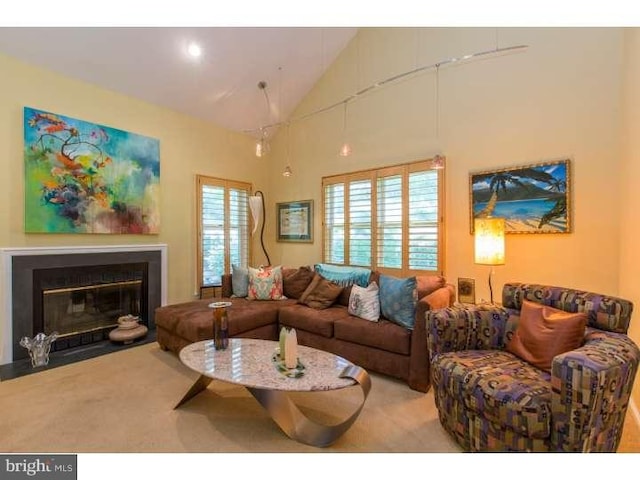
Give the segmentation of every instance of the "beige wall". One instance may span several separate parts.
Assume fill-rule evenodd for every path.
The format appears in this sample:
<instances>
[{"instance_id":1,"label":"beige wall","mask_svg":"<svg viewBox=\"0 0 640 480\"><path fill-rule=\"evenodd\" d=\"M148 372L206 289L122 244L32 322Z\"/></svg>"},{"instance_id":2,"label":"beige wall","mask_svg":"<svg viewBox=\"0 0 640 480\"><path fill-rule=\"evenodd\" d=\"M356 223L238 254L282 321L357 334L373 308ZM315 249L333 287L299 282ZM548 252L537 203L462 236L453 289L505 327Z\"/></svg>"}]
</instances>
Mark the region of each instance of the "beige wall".
<instances>
[{"instance_id":1,"label":"beige wall","mask_svg":"<svg viewBox=\"0 0 640 480\"><path fill-rule=\"evenodd\" d=\"M192 299L196 290L195 211L195 174L202 174L251 182L259 188L264 188L266 181L263 165L253 154L253 141L245 135L232 133L208 123L165 109L31 66L0 55L0 158L0 205L0 247L53 246L166 243L168 247L169 270L168 299L170 303ZM73 235L27 234L23 233L23 139L22 126L24 105L153 137L160 140L161 174L161 233L157 235Z\"/></svg>"},{"instance_id":2,"label":"beige wall","mask_svg":"<svg viewBox=\"0 0 640 480\"><path fill-rule=\"evenodd\" d=\"M530 45L525 52L493 57L441 68L439 76L440 121L437 138L435 120L435 69L378 89L348 105L348 137L355 153L347 159L336 155L342 139L342 111L341 107L291 124L290 161L295 176L285 179L280 174L285 164L285 129L278 136L274 150L269 201L274 202L311 198L316 201L315 242L311 245L271 244L273 262L292 264L308 263L321 260L320 176L427 158L440 151L447 156L446 185L446 276L454 283L459 276L476 278L477 298L488 299L488 267L473 264L473 244L469 229L468 179L472 171L568 158L572 161L573 187L573 234L508 235L505 266L495 267L494 292L500 292L504 282L511 280L565 285L609 293L618 292L619 230L619 173L620 91L623 30L602 28L591 29L509 28L497 30L489 28L445 28L441 29L363 28L298 108L298 116L335 102L379 80L453 57L489 50L498 46Z\"/></svg>"},{"instance_id":3,"label":"beige wall","mask_svg":"<svg viewBox=\"0 0 640 480\"><path fill-rule=\"evenodd\" d=\"M638 320L640 305L640 250L637 245L640 237L640 224L637 219L640 208L640 197L638 193L638 180L640 176L640 139L638 135L640 131L640 55L640 29L628 29L625 33L624 78L622 95L623 103L621 174L621 200L620 204L621 218L620 238L621 250L619 269L620 295L632 300L636 306L636 313L629 334L640 345L640 320ZM633 392L634 413L638 424L640 424L638 409L640 405L640 387L636 386ZM637 385L639 376L635 378Z\"/></svg>"}]
</instances>

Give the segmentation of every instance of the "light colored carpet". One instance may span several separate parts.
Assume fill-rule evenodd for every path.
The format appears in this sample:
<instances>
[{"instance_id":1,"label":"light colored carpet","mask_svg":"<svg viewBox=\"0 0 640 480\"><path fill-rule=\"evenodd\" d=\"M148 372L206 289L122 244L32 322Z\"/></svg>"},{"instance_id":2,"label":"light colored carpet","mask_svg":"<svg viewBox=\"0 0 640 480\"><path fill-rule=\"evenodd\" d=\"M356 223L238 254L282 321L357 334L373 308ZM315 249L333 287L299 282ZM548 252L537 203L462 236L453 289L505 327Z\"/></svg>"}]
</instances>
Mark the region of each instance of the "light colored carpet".
<instances>
[{"instance_id":1,"label":"light colored carpet","mask_svg":"<svg viewBox=\"0 0 640 480\"><path fill-rule=\"evenodd\" d=\"M366 452L370 453L415 452L444 453L461 451L439 424L432 394L413 391L403 382L371 373L372 388L364 409L352 427L330 447L318 448L298 443L285 435L252 396L244 388L213 381L207 390L174 411L174 406L199 375L185 367L174 354L160 350L156 343L152 343L0 383L0 452L11 453L33 452L116 453L252 452L259 453ZM295 401L310 417L336 423L355 411L363 395L358 386L338 391L295 394Z\"/></svg>"},{"instance_id":2,"label":"light colored carpet","mask_svg":"<svg viewBox=\"0 0 640 480\"><path fill-rule=\"evenodd\" d=\"M352 427L330 447L318 448L301 444L288 438L244 388L213 381L209 388L178 409L172 409L199 375L185 367L174 354L160 350L156 343L152 343L0 383L0 452L9 453L205 453L316 453L445 453L462 451L439 424L432 394L413 391L403 382L371 373L372 389L362 412ZM351 414L360 403L362 394L358 386L340 391L296 394L295 401L310 417L336 423ZM640 436L632 415L628 413L619 453L640 453Z\"/></svg>"}]
</instances>

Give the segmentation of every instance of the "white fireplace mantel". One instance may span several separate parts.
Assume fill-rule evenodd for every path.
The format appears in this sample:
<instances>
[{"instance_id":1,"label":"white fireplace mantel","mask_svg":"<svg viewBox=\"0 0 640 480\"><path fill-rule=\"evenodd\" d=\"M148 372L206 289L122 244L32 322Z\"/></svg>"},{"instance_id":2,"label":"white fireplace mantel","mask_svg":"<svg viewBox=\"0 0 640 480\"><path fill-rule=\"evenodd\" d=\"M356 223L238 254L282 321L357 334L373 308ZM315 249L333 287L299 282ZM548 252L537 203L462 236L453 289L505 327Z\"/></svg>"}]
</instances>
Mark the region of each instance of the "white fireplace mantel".
<instances>
[{"instance_id":1,"label":"white fireplace mantel","mask_svg":"<svg viewBox=\"0 0 640 480\"><path fill-rule=\"evenodd\" d=\"M18 256L49 255L84 254L123 252L140 252L159 251L161 255L161 305L166 304L167 296L167 244L134 244L130 245L75 246L57 247L16 247L0 248L0 306L3 318L0 318L0 365L11 363L13 358L12 335L12 272L12 258Z\"/></svg>"}]
</instances>

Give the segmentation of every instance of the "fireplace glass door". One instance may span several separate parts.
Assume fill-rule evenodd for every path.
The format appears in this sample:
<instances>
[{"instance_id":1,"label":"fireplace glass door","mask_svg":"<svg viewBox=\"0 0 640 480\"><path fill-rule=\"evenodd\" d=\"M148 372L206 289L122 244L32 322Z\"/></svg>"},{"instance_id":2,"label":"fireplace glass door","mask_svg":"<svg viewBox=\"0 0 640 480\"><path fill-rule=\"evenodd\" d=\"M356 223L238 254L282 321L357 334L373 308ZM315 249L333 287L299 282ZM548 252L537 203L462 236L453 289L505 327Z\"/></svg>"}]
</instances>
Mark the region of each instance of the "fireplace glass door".
<instances>
[{"instance_id":1,"label":"fireplace glass door","mask_svg":"<svg viewBox=\"0 0 640 480\"><path fill-rule=\"evenodd\" d=\"M58 331L60 338L72 335L85 334L107 330L117 326L117 320L120 316L129 315L140 316L141 306L142 280L125 281L76 287L48 289L42 291L44 331L49 332Z\"/></svg>"}]
</instances>

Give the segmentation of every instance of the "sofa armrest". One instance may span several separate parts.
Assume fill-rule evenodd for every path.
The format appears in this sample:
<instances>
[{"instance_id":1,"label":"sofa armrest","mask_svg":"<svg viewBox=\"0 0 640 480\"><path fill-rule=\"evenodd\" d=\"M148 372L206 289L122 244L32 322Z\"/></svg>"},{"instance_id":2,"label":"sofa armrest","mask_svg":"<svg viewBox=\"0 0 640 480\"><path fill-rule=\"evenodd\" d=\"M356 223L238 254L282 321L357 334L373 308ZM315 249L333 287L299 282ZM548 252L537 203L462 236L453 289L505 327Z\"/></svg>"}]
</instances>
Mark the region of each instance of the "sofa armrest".
<instances>
[{"instance_id":1,"label":"sofa armrest","mask_svg":"<svg viewBox=\"0 0 640 480\"><path fill-rule=\"evenodd\" d=\"M446 284L445 286L438 289L420 299L418 303L418 307L422 304L426 304L428 308L424 308L423 312L419 317L423 322L425 318L424 313L428 310L435 310L452 306L455 301L455 287L451 284Z\"/></svg>"},{"instance_id":2,"label":"sofa armrest","mask_svg":"<svg viewBox=\"0 0 640 480\"><path fill-rule=\"evenodd\" d=\"M483 350L488 349L504 349L505 335L505 329L509 314L504 308L493 306L477 306L458 306L428 311L426 315L426 328L428 347L430 359L433 359L435 355L446 352L473 349Z\"/></svg>"},{"instance_id":3,"label":"sofa armrest","mask_svg":"<svg viewBox=\"0 0 640 480\"><path fill-rule=\"evenodd\" d=\"M560 451L581 452L611 452L618 448L631 391L640 359L640 349L627 335L593 329L589 329L585 343L581 348L556 356L552 363L552 428L553 444L557 445Z\"/></svg>"},{"instance_id":4,"label":"sofa armrest","mask_svg":"<svg viewBox=\"0 0 640 480\"><path fill-rule=\"evenodd\" d=\"M444 308L452 305L455 297L455 290L452 285L446 285L421 298L416 305L415 321L411 339L410 371L409 376L408 383L412 389L425 392L428 391L430 384L429 378L430 374L430 366L428 354L425 317L427 311L434 309Z\"/></svg>"}]
</instances>

